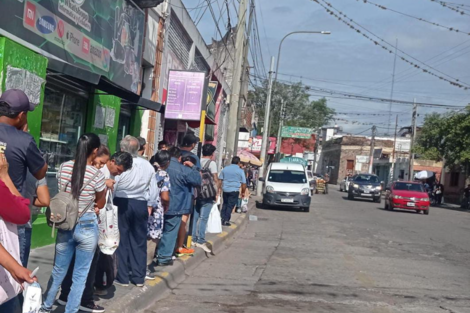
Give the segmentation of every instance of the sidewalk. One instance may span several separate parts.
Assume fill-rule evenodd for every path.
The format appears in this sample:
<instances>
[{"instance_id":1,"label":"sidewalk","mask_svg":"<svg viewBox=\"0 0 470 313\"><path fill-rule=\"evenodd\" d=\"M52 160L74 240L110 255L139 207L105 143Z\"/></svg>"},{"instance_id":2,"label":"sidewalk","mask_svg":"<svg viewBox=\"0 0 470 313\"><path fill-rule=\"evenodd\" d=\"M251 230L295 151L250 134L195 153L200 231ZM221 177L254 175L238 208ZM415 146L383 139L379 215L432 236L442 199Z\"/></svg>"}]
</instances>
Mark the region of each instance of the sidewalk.
<instances>
[{"instance_id":1,"label":"sidewalk","mask_svg":"<svg viewBox=\"0 0 470 313\"><path fill-rule=\"evenodd\" d=\"M174 265L169 267L156 267L156 279L152 281L146 281L145 286L140 288L132 285L128 287L113 286L108 291L108 295L104 296L95 296L96 303L106 308L106 312L115 313L124 313L137 312L146 308L164 295L164 293L170 289L174 288L186 278L186 271L196 267L205 260L212 256L207 254L201 249L196 248L195 254L191 257L187 256L179 258L175 261ZM44 246L31 251L28 268L33 269L39 267L40 269L37 276L44 293L52 271L54 256L54 245ZM222 234L207 234L207 240L212 245L214 254L223 249L226 240L231 239L245 224L248 220L248 214L241 214L235 213L232 217L232 226L223 228ZM250 198L249 207L249 212L255 207L256 203L261 198L254 196ZM53 313L60 313L64 312L64 306L54 306Z\"/></svg>"}]
</instances>

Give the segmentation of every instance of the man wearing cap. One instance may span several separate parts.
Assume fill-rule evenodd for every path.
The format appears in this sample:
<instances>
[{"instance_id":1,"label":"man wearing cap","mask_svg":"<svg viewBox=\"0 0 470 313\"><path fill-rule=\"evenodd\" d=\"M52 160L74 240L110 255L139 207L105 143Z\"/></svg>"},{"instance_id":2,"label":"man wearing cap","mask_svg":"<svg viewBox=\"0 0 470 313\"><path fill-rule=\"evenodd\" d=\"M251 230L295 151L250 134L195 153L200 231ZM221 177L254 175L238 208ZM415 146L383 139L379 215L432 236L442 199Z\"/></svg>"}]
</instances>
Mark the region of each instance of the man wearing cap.
<instances>
[{"instance_id":1,"label":"man wearing cap","mask_svg":"<svg viewBox=\"0 0 470 313\"><path fill-rule=\"evenodd\" d=\"M201 169L201 166L199 157L193 153L192 152L200 140L199 138L192 133L187 133L183 138L182 143L180 147L182 157L190 156L194 158L197 161L195 165L199 169Z\"/></svg>"},{"instance_id":2,"label":"man wearing cap","mask_svg":"<svg viewBox=\"0 0 470 313\"><path fill-rule=\"evenodd\" d=\"M0 145L6 145L4 153L9 164L9 174L13 183L18 191L24 195L27 170L39 181L45 177L47 170L47 165L42 156L33 137L28 133L23 131L27 123L27 113L34 110L35 106L29 102L29 99L23 91L15 89L11 89L4 92L0 98ZM0 312L14 312L17 303L15 298L0 306ZM20 232L20 237L25 235ZM19 241L24 241L21 237Z\"/></svg>"},{"instance_id":3,"label":"man wearing cap","mask_svg":"<svg viewBox=\"0 0 470 313\"><path fill-rule=\"evenodd\" d=\"M9 174L15 186L21 194L26 177L27 168L35 178L39 180L45 177L47 170L47 165L42 156L33 137L22 130L27 123L27 113L34 110L35 106L29 102L29 99L23 91L15 89L11 89L4 92L0 98L0 142L6 144L5 154L9 165Z\"/></svg>"}]
</instances>

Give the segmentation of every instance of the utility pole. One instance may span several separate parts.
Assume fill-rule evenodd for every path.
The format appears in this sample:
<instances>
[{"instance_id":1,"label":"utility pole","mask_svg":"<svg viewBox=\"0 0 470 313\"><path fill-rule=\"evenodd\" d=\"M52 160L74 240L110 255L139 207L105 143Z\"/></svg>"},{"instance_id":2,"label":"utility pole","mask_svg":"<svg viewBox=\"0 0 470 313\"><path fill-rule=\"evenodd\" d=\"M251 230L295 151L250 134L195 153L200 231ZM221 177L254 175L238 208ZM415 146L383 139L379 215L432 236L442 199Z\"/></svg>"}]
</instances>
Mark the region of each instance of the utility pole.
<instances>
[{"instance_id":1,"label":"utility pole","mask_svg":"<svg viewBox=\"0 0 470 313\"><path fill-rule=\"evenodd\" d=\"M259 177L264 177L266 166L266 162L265 162L267 151L267 147L269 144L269 136L268 129L270 114L272 88L273 86L273 79L274 63L275 59L272 56L271 60L269 76L268 85L268 91L267 95L265 112L263 130L263 135L261 149L261 153L260 160L262 164L259 170ZM262 188L263 184L260 180L257 183L257 195L260 196L262 195Z\"/></svg>"},{"instance_id":2,"label":"utility pole","mask_svg":"<svg viewBox=\"0 0 470 313\"><path fill-rule=\"evenodd\" d=\"M396 115L395 131L394 135L394 139L393 144L394 144L393 148L392 157L391 176L391 180L392 182L395 176L395 170L396 156L395 158L396 150L397 131L398 129L398 115Z\"/></svg>"},{"instance_id":3,"label":"utility pole","mask_svg":"<svg viewBox=\"0 0 470 313\"><path fill-rule=\"evenodd\" d=\"M377 129L375 125L373 126L372 127L372 134L370 146L370 151L369 170L369 174L372 174L373 172L373 167L374 153L375 145L376 129Z\"/></svg>"},{"instance_id":4,"label":"utility pole","mask_svg":"<svg viewBox=\"0 0 470 313\"><path fill-rule=\"evenodd\" d=\"M282 137L281 139L282 133L282 129L284 125L285 111L285 103L284 99L281 99L280 117L280 121L279 126L277 138L276 152L276 156L280 151L281 144L282 142Z\"/></svg>"},{"instance_id":5,"label":"utility pole","mask_svg":"<svg viewBox=\"0 0 470 313\"><path fill-rule=\"evenodd\" d=\"M237 131L235 135L234 147L233 150L235 155L236 155L238 148L239 131L238 130L241 125L241 116L243 105L244 100L247 100L243 97L247 92L247 75L249 74L248 61L248 54L249 50L250 38L255 9L254 0L251 0L250 13L248 25L247 35L244 46L243 57L243 65L241 75L241 79L240 94L238 102L238 110L237 108L238 113L237 120Z\"/></svg>"},{"instance_id":6,"label":"utility pole","mask_svg":"<svg viewBox=\"0 0 470 313\"><path fill-rule=\"evenodd\" d=\"M239 131L238 118L238 112L239 100L241 89L241 79L244 68L243 58L245 37L246 16L247 6L247 0L240 0L238 14L238 21L235 48L233 75L231 90L230 105L230 110L228 116L228 120L229 122L227 130L226 149L228 154L228 158L230 159L237 153L234 150L238 136Z\"/></svg>"},{"instance_id":7,"label":"utility pole","mask_svg":"<svg viewBox=\"0 0 470 313\"><path fill-rule=\"evenodd\" d=\"M320 136L321 128L320 126L317 130L315 139L314 152L314 156L312 172L321 174L323 169L319 169L317 165L317 158ZM325 138L322 139L325 140Z\"/></svg>"},{"instance_id":8,"label":"utility pole","mask_svg":"<svg viewBox=\"0 0 470 313\"><path fill-rule=\"evenodd\" d=\"M412 133L410 145L410 151L409 174L408 176L409 180L413 180L413 168L415 156L414 151L413 153L416 135L416 131L417 113L417 106L416 99L414 99L413 109L412 118Z\"/></svg>"}]
</instances>

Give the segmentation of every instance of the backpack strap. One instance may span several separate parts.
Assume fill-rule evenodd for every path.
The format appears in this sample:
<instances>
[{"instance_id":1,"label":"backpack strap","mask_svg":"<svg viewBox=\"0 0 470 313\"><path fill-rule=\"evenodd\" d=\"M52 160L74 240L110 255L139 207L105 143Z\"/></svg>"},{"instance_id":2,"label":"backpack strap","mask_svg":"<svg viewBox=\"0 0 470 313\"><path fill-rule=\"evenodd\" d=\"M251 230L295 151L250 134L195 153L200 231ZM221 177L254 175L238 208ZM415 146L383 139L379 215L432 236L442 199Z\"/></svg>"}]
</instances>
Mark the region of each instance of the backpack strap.
<instances>
[{"instance_id":1,"label":"backpack strap","mask_svg":"<svg viewBox=\"0 0 470 313\"><path fill-rule=\"evenodd\" d=\"M203 168L205 170L207 170L209 167L211 163L212 162L214 161L210 160L209 161L208 163L207 161Z\"/></svg>"}]
</instances>

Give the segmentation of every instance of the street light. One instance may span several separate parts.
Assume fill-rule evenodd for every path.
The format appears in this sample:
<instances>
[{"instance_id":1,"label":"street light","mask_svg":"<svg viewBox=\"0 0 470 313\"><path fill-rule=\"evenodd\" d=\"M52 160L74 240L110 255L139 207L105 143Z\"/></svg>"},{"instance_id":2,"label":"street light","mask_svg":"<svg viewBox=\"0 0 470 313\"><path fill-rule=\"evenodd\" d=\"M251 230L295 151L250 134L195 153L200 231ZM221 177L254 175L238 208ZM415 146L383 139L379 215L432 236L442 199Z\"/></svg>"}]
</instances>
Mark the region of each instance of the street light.
<instances>
[{"instance_id":1,"label":"street light","mask_svg":"<svg viewBox=\"0 0 470 313\"><path fill-rule=\"evenodd\" d=\"M282 38L279 45L277 59L277 63L275 72L275 76L273 84L273 88L274 90L276 85L277 80L279 64L280 64L280 60L282 45L285 39L290 36L294 34L318 34L329 35L332 33L329 31L295 31L289 33ZM278 141L276 147L276 153L279 153L280 149L281 141L281 127L279 127L278 134L277 139L278 137ZM280 113L281 112L282 112L284 108L284 103L283 101L281 109ZM270 127L270 125L269 124L267 129L269 134ZM281 122L282 124L282 119Z\"/></svg>"}]
</instances>

